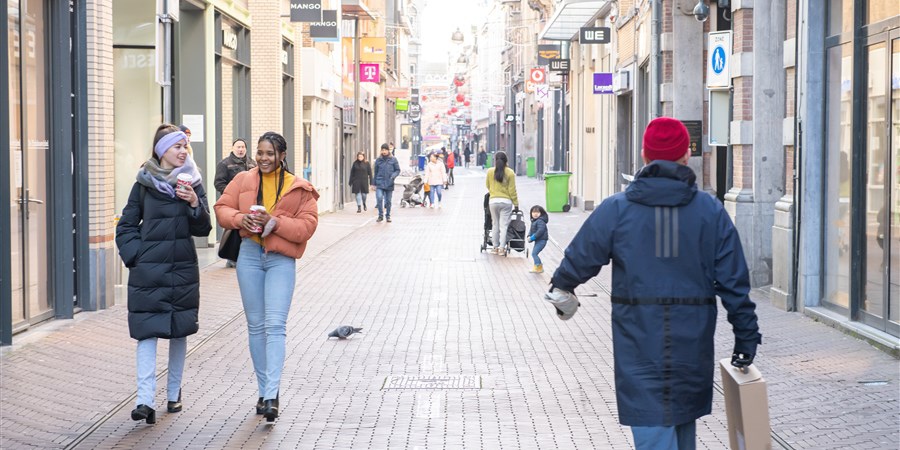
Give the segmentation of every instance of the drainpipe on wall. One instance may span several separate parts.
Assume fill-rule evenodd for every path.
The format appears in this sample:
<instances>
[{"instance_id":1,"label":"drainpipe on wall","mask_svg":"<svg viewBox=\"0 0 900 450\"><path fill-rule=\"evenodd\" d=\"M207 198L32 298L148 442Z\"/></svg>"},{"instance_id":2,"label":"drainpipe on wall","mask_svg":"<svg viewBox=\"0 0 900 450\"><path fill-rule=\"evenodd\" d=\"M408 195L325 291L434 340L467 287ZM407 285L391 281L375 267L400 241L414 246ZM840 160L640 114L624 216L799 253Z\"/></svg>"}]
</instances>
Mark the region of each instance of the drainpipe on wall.
<instances>
[{"instance_id":1,"label":"drainpipe on wall","mask_svg":"<svg viewBox=\"0 0 900 450\"><path fill-rule=\"evenodd\" d=\"M660 46L661 34L662 5L661 0L651 0L652 17L651 24L651 71L650 94L652 107L650 111L651 119L662 115L662 111L660 99L660 91L662 60Z\"/></svg>"},{"instance_id":2,"label":"drainpipe on wall","mask_svg":"<svg viewBox=\"0 0 900 450\"><path fill-rule=\"evenodd\" d=\"M793 213L794 217L792 259L791 291L788 296L787 311L798 311L799 261L800 255L799 251L801 240L800 227L802 226L801 211L802 197L800 193L802 189L802 164L803 122L799 116L800 95L799 74L800 57L799 53L801 36L803 36L801 27L802 19L800 0L795 0L795 20L794 93L794 142L793 169L794 173L793 202Z\"/></svg>"}]
</instances>

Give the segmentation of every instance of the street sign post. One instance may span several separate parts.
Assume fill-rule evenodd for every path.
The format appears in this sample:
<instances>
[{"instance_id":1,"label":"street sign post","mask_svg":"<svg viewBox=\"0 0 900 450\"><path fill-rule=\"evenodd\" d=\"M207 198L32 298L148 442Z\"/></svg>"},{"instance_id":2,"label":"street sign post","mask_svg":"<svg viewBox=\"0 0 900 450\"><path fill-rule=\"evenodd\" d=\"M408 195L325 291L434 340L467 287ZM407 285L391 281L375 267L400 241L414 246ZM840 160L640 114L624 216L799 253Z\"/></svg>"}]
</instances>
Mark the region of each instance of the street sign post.
<instances>
[{"instance_id":1,"label":"street sign post","mask_svg":"<svg viewBox=\"0 0 900 450\"><path fill-rule=\"evenodd\" d=\"M707 87L711 89L723 88L727 88L731 87L730 65L730 60L732 56L732 31L722 31L720 32L710 32L708 38L708 46L709 50L707 60Z\"/></svg>"}]
</instances>

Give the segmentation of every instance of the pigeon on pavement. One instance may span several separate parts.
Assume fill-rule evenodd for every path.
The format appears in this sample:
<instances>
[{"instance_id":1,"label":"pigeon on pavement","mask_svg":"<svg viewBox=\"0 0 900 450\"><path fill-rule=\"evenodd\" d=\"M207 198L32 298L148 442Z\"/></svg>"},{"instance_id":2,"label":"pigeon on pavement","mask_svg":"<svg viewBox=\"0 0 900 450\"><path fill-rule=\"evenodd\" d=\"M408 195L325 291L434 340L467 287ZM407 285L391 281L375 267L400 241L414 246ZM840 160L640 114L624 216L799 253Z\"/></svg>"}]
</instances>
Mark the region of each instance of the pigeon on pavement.
<instances>
[{"instance_id":1,"label":"pigeon on pavement","mask_svg":"<svg viewBox=\"0 0 900 450\"><path fill-rule=\"evenodd\" d=\"M342 340L347 338L351 335L355 333L361 333L362 328L356 328L351 326L343 325L337 328L328 334L328 338L335 337Z\"/></svg>"}]
</instances>

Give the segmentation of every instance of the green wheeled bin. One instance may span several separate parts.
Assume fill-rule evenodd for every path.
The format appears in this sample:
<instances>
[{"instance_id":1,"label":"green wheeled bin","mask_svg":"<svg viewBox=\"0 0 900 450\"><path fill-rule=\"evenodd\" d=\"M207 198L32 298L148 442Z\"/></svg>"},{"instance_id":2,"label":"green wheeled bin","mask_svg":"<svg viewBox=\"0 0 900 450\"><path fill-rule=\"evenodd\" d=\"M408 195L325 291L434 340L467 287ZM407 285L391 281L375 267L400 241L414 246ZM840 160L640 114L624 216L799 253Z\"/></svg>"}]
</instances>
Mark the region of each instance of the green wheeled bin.
<instances>
[{"instance_id":1,"label":"green wheeled bin","mask_svg":"<svg viewBox=\"0 0 900 450\"><path fill-rule=\"evenodd\" d=\"M527 157L526 160L526 176L533 179L536 175L536 157Z\"/></svg>"},{"instance_id":2,"label":"green wheeled bin","mask_svg":"<svg viewBox=\"0 0 900 450\"><path fill-rule=\"evenodd\" d=\"M568 203L569 191L568 193L570 172L549 172L544 174L546 199L546 208L548 212L567 212L571 209Z\"/></svg>"}]
</instances>

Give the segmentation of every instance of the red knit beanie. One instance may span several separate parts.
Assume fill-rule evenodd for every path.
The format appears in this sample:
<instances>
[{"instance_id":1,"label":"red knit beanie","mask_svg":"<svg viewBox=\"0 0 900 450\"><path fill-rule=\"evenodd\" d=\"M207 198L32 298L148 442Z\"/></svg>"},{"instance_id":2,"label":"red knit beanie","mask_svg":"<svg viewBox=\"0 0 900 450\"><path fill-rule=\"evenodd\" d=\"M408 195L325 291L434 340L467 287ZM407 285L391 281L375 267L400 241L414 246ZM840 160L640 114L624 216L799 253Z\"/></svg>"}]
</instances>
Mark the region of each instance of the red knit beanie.
<instances>
[{"instance_id":1,"label":"red knit beanie","mask_svg":"<svg viewBox=\"0 0 900 450\"><path fill-rule=\"evenodd\" d=\"M658 160L676 161L684 157L688 150L690 145L690 141L688 131L682 122L676 119L668 117L660 117L651 121L646 128L643 138L643 153L644 157L651 161Z\"/></svg>"}]
</instances>

